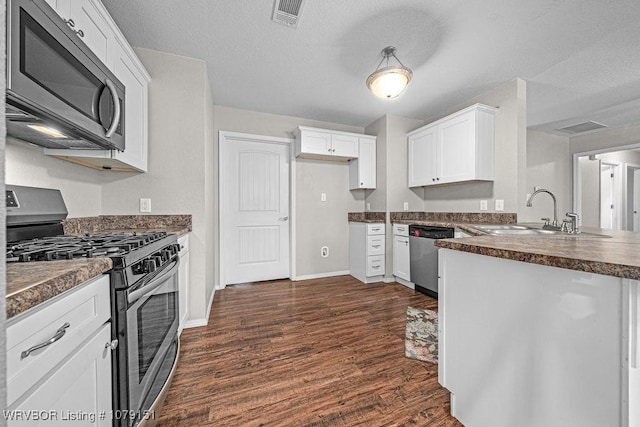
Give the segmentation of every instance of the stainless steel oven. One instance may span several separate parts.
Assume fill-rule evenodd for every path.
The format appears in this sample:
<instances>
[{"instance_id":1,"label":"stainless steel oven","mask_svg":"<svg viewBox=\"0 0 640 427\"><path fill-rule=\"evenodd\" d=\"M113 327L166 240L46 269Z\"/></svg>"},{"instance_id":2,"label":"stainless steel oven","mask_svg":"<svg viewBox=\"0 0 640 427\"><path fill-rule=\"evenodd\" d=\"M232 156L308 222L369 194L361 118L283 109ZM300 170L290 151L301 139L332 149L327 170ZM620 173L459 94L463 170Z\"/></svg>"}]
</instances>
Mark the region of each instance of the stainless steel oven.
<instances>
[{"instance_id":1,"label":"stainless steel oven","mask_svg":"<svg viewBox=\"0 0 640 427\"><path fill-rule=\"evenodd\" d=\"M121 425L126 426L134 425L145 417L146 413L157 398L175 363L177 351L178 306L178 273L179 257L167 255L167 259L163 260L159 267L160 261L152 257L143 261L139 268L134 265L130 273L135 275L138 271L145 276L132 286L114 291L118 310L115 314L115 323L119 333L119 341L124 344L118 348L118 370L121 384L126 384L126 390L120 389L120 408L125 408L129 414L122 414Z\"/></svg>"},{"instance_id":2,"label":"stainless steel oven","mask_svg":"<svg viewBox=\"0 0 640 427\"><path fill-rule=\"evenodd\" d=\"M44 0L7 0L7 125L8 133L17 137L49 148L110 149L125 150L124 123L125 87Z\"/></svg>"}]
</instances>

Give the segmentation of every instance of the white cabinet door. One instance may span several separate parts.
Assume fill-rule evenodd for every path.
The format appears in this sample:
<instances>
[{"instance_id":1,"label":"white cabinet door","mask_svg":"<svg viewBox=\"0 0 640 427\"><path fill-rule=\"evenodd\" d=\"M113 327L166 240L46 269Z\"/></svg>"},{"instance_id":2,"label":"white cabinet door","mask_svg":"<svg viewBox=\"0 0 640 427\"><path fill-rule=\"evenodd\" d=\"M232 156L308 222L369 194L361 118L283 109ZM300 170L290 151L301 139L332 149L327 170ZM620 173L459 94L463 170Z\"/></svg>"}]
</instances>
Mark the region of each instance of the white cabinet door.
<instances>
[{"instance_id":1,"label":"white cabinet door","mask_svg":"<svg viewBox=\"0 0 640 427\"><path fill-rule=\"evenodd\" d=\"M425 128L422 132L409 136L408 141L408 187L416 187L434 184L438 175L436 158L437 142L437 128Z\"/></svg>"},{"instance_id":2,"label":"white cabinet door","mask_svg":"<svg viewBox=\"0 0 640 427\"><path fill-rule=\"evenodd\" d=\"M92 1L84 0L75 0L70 2L70 17L74 23L73 29L80 38L103 63L107 64L108 60L107 55L109 42L114 39L114 33L111 29L107 21Z\"/></svg>"},{"instance_id":3,"label":"white cabinet door","mask_svg":"<svg viewBox=\"0 0 640 427\"><path fill-rule=\"evenodd\" d=\"M410 263L409 242L409 238L404 236L394 236L393 247L393 275L405 280L410 281Z\"/></svg>"},{"instance_id":4,"label":"white cabinet door","mask_svg":"<svg viewBox=\"0 0 640 427\"><path fill-rule=\"evenodd\" d=\"M90 424L104 427L111 426L112 392L111 362L112 350L104 346L110 342L111 332L111 324L106 322L93 338L73 352L71 356L49 375L23 400L19 400L15 406L8 408L9 414L32 413L44 413L55 414L55 418L43 418L39 420L8 420L8 426L66 426L76 423L80 425ZM104 420L99 414L105 414ZM85 416L89 418L72 418Z\"/></svg>"},{"instance_id":5,"label":"white cabinet door","mask_svg":"<svg viewBox=\"0 0 640 427\"><path fill-rule=\"evenodd\" d=\"M358 158L351 161L349 167L349 176L350 190L357 189L376 189L376 167L377 163L376 156L376 138L359 138L359 153Z\"/></svg>"},{"instance_id":6,"label":"white cabinet door","mask_svg":"<svg viewBox=\"0 0 640 427\"><path fill-rule=\"evenodd\" d=\"M63 20L67 21L70 16L70 0L45 0L56 12Z\"/></svg>"},{"instance_id":7,"label":"white cabinet door","mask_svg":"<svg viewBox=\"0 0 640 427\"><path fill-rule=\"evenodd\" d=\"M474 105L414 131L408 134L408 187L415 187L469 181L492 181L494 176L494 119L495 109L481 104Z\"/></svg>"},{"instance_id":8,"label":"white cabinet door","mask_svg":"<svg viewBox=\"0 0 640 427\"><path fill-rule=\"evenodd\" d=\"M331 155L336 156L350 158L357 158L359 151L359 139L357 136L338 134L334 134L331 138Z\"/></svg>"},{"instance_id":9,"label":"white cabinet door","mask_svg":"<svg viewBox=\"0 0 640 427\"><path fill-rule=\"evenodd\" d=\"M314 128L300 126L294 130L295 142L295 156L305 158L325 160L334 160L343 161L358 158L359 148L359 137L364 135Z\"/></svg>"},{"instance_id":10,"label":"white cabinet door","mask_svg":"<svg viewBox=\"0 0 640 427\"><path fill-rule=\"evenodd\" d=\"M114 151L114 158L140 171L147 171L147 153L148 149L147 126L147 80L140 72L137 67L119 43L116 44L113 72L126 87L125 98L125 118L124 123L126 147L124 152Z\"/></svg>"},{"instance_id":11,"label":"white cabinet door","mask_svg":"<svg viewBox=\"0 0 640 427\"><path fill-rule=\"evenodd\" d=\"M190 272L189 263L189 236L186 235L177 240L180 246L180 250L179 254L180 258L179 275L179 333L181 333L185 322L188 317L189 280L189 270Z\"/></svg>"},{"instance_id":12,"label":"white cabinet door","mask_svg":"<svg viewBox=\"0 0 640 427\"><path fill-rule=\"evenodd\" d=\"M475 168L476 148L474 131L475 129L475 111L471 111L454 118L438 127L438 152L437 156L439 167L437 182L444 183L468 180L474 178L475 174Z\"/></svg>"},{"instance_id":13,"label":"white cabinet door","mask_svg":"<svg viewBox=\"0 0 640 427\"><path fill-rule=\"evenodd\" d=\"M331 134L322 132L308 131L304 131L302 135L301 144L301 151L308 154L331 155Z\"/></svg>"}]
</instances>

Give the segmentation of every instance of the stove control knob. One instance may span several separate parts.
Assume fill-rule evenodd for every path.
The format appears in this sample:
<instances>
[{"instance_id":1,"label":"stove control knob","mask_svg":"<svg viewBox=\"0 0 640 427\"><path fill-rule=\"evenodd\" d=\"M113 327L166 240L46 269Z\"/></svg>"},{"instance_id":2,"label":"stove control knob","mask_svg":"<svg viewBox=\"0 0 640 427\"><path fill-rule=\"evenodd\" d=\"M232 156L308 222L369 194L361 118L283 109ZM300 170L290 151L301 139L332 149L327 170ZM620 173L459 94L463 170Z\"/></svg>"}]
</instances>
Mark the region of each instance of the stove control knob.
<instances>
[{"instance_id":1,"label":"stove control knob","mask_svg":"<svg viewBox=\"0 0 640 427\"><path fill-rule=\"evenodd\" d=\"M156 267L160 267L163 263L163 257L160 255L154 255L152 257L155 263Z\"/></svg>"},{"instance_id":2,"label":"stove control knob","mask_svg":"<svg viewBox=\"0 0 640 427\"><path fill-rule=\"evenodd\" d=\"M168 249L163 249L162 252L162 259L166 261L168 261L170 258L171 260L172 255L171 251Z\"/></svg>"},{"instance_id":3,"label":"stove control knob","mask_svg":"<svg viewBox=\"0 0 640 427\"><path fill-rule=\"evenodd\" d=\"M145 260L144 261L144 272L146 273L150 273L155 271L156 269L156 264L153 259L147 259Z\"/></svg>"}]
</instances>

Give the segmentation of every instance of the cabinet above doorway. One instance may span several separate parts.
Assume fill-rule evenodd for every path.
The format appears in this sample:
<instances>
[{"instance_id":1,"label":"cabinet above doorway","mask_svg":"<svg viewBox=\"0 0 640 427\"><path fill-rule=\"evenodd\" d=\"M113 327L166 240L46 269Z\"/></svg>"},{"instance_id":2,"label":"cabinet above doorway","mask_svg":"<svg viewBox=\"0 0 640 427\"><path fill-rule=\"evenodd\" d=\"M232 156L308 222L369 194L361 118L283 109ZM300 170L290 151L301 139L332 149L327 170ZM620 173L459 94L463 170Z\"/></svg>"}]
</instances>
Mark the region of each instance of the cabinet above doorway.
<instances>
[{"instance_id":1,"label":"cabinet above doorway","mask_svg":"<svg viewBox=\"0 0 640 427\"><path fill-rule=\"evenodd\" d=\"M376 136L336 131L324 129L300 126L294 130L295 142L295 154L296 158L349 162L349 189L376 189Z\"/></svg>"}]
</instances>

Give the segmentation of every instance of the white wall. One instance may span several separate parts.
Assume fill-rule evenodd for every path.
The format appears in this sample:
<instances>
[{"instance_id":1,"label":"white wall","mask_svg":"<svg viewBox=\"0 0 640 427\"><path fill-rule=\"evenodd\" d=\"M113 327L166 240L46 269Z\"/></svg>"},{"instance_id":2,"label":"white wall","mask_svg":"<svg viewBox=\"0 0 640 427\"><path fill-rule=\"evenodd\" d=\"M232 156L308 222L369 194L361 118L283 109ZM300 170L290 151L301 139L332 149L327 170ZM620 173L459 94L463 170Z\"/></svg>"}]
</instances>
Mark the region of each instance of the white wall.
<instances>
[{"instance_id":1,"label":"white wall","mask_svg":"<svg viewBox=\"0 0 640 427\"><path fill-rule=\"evenodd\" d=\"M524 209L526 192L526 84L523 80L515 79L477 96L437 116L425 120L425 125L476 103L480 103L499 108L495 117L495 180L491 182L468 183L434 187L424 187L424 210L443 212L479 212L480 199L489 200L489 212L493 211L495 199L504 199L504 212L519 212Z\"/></svg>"},{"instance_id":2,"label":"white wall","mask_svg":"<svg viewBox=\"0 0 640 427\"><path fill-rule=\"evenodd\" d=\"M43 154L43 148L11 137L7 137L5 166L6 174L5 179L7 184L57 189L61 190L70 217L77 217L96 216L101 214L102 177L108 172L95 170Z\"/></svg>"},{"instance_id":3,"label":"white wall","mask_svg":"<svg viewBox=\"0 0 640 427\"><path fill-rule=\"evenodd\" d=\"M557 199L559 221L565 218L565 213L572 210L572 161L569 152L569 138L550 134L538 131L527 130L527 178L526 193L533 193L534 187L540 187L553 192ZM532 207L521 209L518 219L521 222L540 222L541 217L551 217L553 213L553 201L547 194L537 194L534 199Z\"/></svg>"},{"instance_id":4,"label":"white wall","mask_svg":"<svg viewBox=\"0 0 640 427\"><path fill-rule=\"evenodd\" d=\"M349 211L364 211L364 194L362 190L349 191L348 174L348 163L338 162L297 159L295 163L296 175L296 249L297 261L295 266L296 276L318 275L348 270L348 228L347 215ZM365 133L363 128L300 118L270 114L219 106L214 106L215 155L218 159L218 131L228 131L275 137L293 138L293 131L298 125L317 127L350 132ZM320 256L320 246L329 246L330 255L327 259ZM327 202L320 202L320 192L327 192ZM216 163L215 186L218 186Z\"/></svg>"},{"instance_id":5,"label":"white wall","mask_svg":"<svg viewBox=\"0 0 640 427\"><path fill-rule=\"evenodd\" d=\"M106 215L139 214L139 198L151 198L152 214L192 214L192 232L190 236L190 291L189 300L190 320L205 318L214 287L213 260L213 198L212 187L206 182L212 180L214 160L212 146L213 109L205 61L144 49L135 49L137 54L152 78L149 87L149 148L147 173L107 173L103 174L102 199L102 213Z\"/></svg>"}]
</instances>

